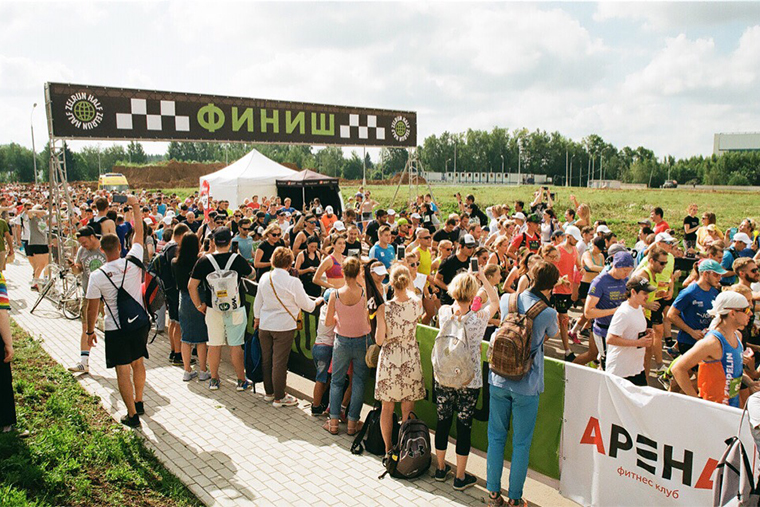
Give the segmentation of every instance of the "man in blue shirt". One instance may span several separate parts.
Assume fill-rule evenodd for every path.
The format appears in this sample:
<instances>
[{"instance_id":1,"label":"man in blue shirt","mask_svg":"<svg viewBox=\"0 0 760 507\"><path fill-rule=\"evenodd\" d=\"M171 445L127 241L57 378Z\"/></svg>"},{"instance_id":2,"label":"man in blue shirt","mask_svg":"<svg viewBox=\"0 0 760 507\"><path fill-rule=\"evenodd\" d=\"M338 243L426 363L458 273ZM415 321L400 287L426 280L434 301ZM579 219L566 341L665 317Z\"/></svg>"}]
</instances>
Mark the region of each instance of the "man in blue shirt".
<instances>
[{"instance_id":1,"label":"man in blue shirt","mask_svg":"<svg viewBox=\"0 0 760 507\"><path fill-rule=\"evenodd\" d=\"M733 270L733 262L740 257L754 257L754 252L751 248L747 248L751 245L751 240L746 233L739 232L734 235L732 244L729 248L725 250L721 264L726 271L721 280L721 286L730 286L737 282L737 278Z\"/></svg>"},{"instance_id":2,"label":"man in blue shirt","mask_svg":"<svg viewBox=\"0 0 760 507\"><path fill-rule=\"evenodd\" d=\"M490 395L488 430L487 474L487 486L491 503L496 503L500 495L505 445L512 417L513 445L508 490L509 504L521 505L523 489L527 473L530 449L537 416L540 395L544 389L544 340L558 336L559 332L557 312L549 306L549 297L559 278L559 272L555 264L539 261L533 271L535 280L532 287L518 296L518 312L523 315L535 304L542 300L548 306L533 319L531 339L532 366L526 375L518 381L508 379L493 372L489 373ZM505 294L500 301L501 315L508 315L510 294Z\"/></svg>"},{"instance_id":3,"label":"man in blue shirt","mask_svg":"<svg viewBox=\"0 0 760 507\"><path fill-rule=\"evenodd\" d=\"M246 259L249 263L253 263L253 238L250 236L251 222L247 217L240 220L238 227L238 233L232 240L232 244L231 251L238 253Z\"/></svg>"},{"instance_id":4,"label":"man in blue shirt","mask_svg":"<svg viewBox=\"0 0 760 507\"><path fill-rule=\"evenodd\" d=\"M677 337L677 348L679 354L684 354L695 345L697 341L703 338L712 318L707 312L712 308L713 302L719 293L721 277L727 272L719 263L711 259L701 260L698 267L699 276L698 280L679 292L678 296L668 312L668 317L679 331Z\"/></svg>"},{"instance_id":5,"label":"man in blue shirt","mask_svg":"<svg viewBox=\"0 0 760 507\"><path fill-rule=\"evenodd\" d=\"M390 269L391 264L395 257L395 249L391 242L391 232L390 227L383 225L378 231L378 242L373 245L369 252L369 257L377 259L381 261L385 265L386 269Z\"/></svg>"}]
</instances>

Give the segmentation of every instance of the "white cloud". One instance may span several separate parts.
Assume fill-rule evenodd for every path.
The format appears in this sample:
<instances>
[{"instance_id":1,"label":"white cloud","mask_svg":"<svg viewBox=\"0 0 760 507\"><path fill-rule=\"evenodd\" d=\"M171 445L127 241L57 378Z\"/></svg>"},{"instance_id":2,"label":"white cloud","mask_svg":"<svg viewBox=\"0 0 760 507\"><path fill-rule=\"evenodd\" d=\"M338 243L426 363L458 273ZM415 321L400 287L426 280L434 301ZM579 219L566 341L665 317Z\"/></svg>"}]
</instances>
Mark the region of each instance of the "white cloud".
<instances>
[{"instance_id":1,"label":"white cloud","mask_svg":"<svg viewBox=\"0 0 760 507\"><path fill-rule=\"evenodd\" d=\"M641 22L644 28L648 30L659 31L680 30L686 27L708 27L737 22L750 24L760 22L760 4L755 2L737 1L689 2L681 1L659 2L642 1L638 2L612 2L602 1L597 4L597 9L593 16L594 20L599 22L619 20L630 20Z\"/></svg>"}]
</instances>

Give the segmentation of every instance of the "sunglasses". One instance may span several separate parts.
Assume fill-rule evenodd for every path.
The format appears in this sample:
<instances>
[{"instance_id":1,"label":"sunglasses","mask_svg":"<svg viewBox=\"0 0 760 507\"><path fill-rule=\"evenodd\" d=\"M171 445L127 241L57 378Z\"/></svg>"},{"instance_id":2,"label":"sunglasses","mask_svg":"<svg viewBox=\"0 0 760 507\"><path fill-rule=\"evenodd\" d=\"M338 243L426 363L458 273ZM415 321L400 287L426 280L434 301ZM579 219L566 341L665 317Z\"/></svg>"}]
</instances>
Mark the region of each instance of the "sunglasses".
<instances>
[{"instance_id":1,"label":"sunglasses","mask_svg":"<svg viewBox=\"0 0 760 507\"><path fill-rule=\"evenodd\" d=\"M250 229L250 227L241 227L240 229L244 231L249 231Z\"/></svg>"},{"instance_id":2,"label":"sunglasses","mask_svg":"<svg viewBox=\"0 0 760 507\"><path fill-rule=\"evenodd\" d=\"M749 316L752 316L754 312L753 311L751 307L747 307L742 309L732 308L728 310L730 310L742 313L744 313Z\"/></svg>"},{"instance_id":3,"label":"sunglasses","mask_svg":"<svg viewBox=\"0 0 760 507\"><path fill-rule=\"evenodd\" d=\"M421 240L424 240L431 239L431 236L423 236L418 238Z\"/></svg>"},{"instance_id":4,"label":"sunglasses","mask_svg":"<svg viewBox=\"0 0 760 507\"><path fill-rule=\"evenodd\" d=\"M280 237L281 235L281 233L270 233L271 237Z\"/></svg>"},{"instance_id":5,"label":"sunglasses","mask_svg":"<svg viewBox=\"0 0 760 507\"><path fill-rule=\"evenodd\" d=\"M656 262L662 266L663 266L667 265L668 261L667 260L663 261L662 261L657 260L653 262Z\"/></svg>"}]
</instances>

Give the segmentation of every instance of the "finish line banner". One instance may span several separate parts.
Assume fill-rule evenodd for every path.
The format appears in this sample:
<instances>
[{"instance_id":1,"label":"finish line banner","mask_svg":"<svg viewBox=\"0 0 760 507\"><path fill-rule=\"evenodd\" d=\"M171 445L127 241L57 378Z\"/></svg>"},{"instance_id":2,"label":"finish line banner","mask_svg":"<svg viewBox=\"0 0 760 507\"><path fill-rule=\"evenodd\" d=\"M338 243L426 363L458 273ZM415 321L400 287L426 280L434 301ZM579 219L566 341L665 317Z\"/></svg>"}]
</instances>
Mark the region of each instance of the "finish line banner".
<instances>
[{"instance_id":1,"label":"finish line banner","mask_svg":"<svg viewBox=\"0 0 760 507\"><path fill-rule=\"evenodd\" d=\"M54 83L47 83L45 87L53 137L77 139L236 142L257 143L392 147L405 148L416 146L417 125L415 112L399 111L232 97Z\"/></svg>"},{"instance_id":2,"label":"finish line banner","mask_svg":"<svg viewBox=\"0 0 760 507\"><path fill-rule=\"evenodd\" d=\"M726 448L725 440L736 434L741 416L740 410L715 403L649 388L640 388L620 378L592 369L571 364L565 364L565 417L562 432L560 493L582 505L601 506L623 506L662 505L683 506L712 505L712 490L716 465ZM755 468L756 449L746 420L740 436Z\"/></svg>"}]
</instances>

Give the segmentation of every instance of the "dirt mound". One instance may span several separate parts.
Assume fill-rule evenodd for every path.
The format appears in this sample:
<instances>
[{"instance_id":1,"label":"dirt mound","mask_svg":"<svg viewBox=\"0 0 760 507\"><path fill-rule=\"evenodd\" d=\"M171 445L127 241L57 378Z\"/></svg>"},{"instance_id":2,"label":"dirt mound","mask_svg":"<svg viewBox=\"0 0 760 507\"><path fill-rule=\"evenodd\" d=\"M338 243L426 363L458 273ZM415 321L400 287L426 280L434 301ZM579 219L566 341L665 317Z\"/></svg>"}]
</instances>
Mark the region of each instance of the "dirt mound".
<instances>
[{"instance_id":1,"label":"dirt mound","mask_svg":"<svg viewBox=\"0 0 760 507\"><path fill-rule=\"evenodd\" d=\"M127 167L115 165L112 172L122 173L127 179L131 188L143 188L147 189L160 188L198 187L200 177L218 170L226 166L223 162L207 163L180 162L172 160L165 163L152 165Z\"/></svg>"}]
</instances>

